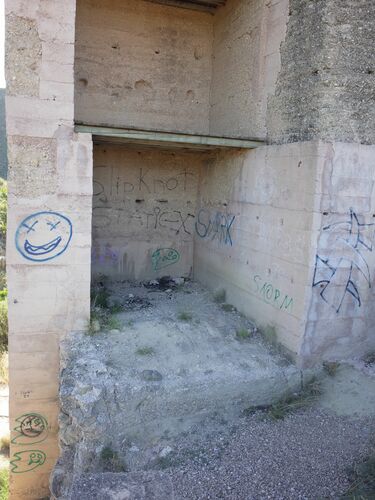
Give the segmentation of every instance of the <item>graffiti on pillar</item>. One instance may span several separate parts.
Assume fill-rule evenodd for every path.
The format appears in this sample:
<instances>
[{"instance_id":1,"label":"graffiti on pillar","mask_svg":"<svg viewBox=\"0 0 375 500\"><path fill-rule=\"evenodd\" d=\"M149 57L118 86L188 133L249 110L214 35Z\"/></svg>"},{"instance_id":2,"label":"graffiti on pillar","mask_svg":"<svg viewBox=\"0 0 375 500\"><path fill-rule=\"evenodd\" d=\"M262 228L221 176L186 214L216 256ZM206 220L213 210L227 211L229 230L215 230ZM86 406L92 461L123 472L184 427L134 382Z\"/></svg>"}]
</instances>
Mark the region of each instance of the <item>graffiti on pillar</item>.
<instances>
[{"instance_id":1,"label":"graffiti on pillar","mask_svg":"<svg viewBox=\"0 0 375 500\"><path fill-rule=\"evenodd\" d=\"M23 257L29 260L37 262L44 262L55 258L64 253L68 247L72 237L72 223L67 217L59 213L46 211L32 214L25 218L20 224L16 232L15 239L16 248Z\"/></svg>"},{"instance_id":2,"label":"graffiti on pillar","mask_svg":"<svg viewBox=\"0 0 375 500\"><path fill-rule=\"evenodd\" d=\"M23 473L31 471L43 465L46 459L46 454L39 450L25 450L27 451L15 452L10 462L11 466L11 473Z\"/></svg>"},{"instance_id":3,"label":"graffiti on pillar","mask_svg":"<svg viewBox=\"0 0 375 500\"><path fill-rule=\"evenodd\" d=\"M232 235L232 227L236 216L219 211L212 213L208 208L203 208L199 210L195 224L196 234L203 239L208 239L212 241L216 241L221 244L233 246Z\"/></svg>"},{"instance_id":4,"label":"graffiti on pillar","mask_svg":"<svg viewBox=\"0 0 375 500\"><path fill-rule=\"evenodd\" d=\"M339 313L346 295L351 296L353 301L361 307L361 297L359 289L361 285L371 288L371 282L370 269L366 259L366 254L373 251L374 223L361 223L357 214L350 208L349 219L343 222L337 222L323 227L323 231L329 232L333 239L329 240L328 251L327 255L318 254L316 257L313 281L313 287L318 287L320 297L338 313Z\"/></svg>"},{"instance_id":5,"label":"graffiti on pillar","mask_svg":"<svg viewBox=\"0 0 375 500\"><path fill-rule=\"evenodd\" d=\"M17 424L14 429L15 435L11 441L15 445L30 445L42 442L47 438L48 432L48 423L45 417L39 414L35 413L29 413L19 416L16 420Z\"/></svg>"},{"instance_id":6,"label":"graffiti on pillar","mask_svg":"<svg viewBox=\"0 0 375 500\"><path fill-rule=\"evenodd\" d=\"M172 248L161 248L157 250L152 254L152 267L155 272L163 268L174 264L178 262L180 258L180 255L178 251Z\"/></svg>"}]
</instances>

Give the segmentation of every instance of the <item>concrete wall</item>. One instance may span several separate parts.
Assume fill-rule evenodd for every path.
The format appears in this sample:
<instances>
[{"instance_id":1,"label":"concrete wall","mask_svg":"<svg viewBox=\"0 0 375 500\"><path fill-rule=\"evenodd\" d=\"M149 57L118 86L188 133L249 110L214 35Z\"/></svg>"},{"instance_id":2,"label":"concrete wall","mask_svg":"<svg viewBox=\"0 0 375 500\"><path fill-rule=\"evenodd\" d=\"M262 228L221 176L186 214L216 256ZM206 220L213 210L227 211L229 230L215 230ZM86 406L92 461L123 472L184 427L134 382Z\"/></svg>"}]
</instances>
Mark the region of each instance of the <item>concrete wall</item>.
<instances>
[{"instance_id":1,"label":"concrete wall","mask_svg":"<svg viewBox=\"0 0 375 500\"><path fill-rule=\"evenodd\" d=\"M214 17L213 69L210 102L210 134L216 135L266 138L266 113L268 96L274 93L277 76L281 66L280 55L280 47L285 36L288 17L288 0L272 0L266 2L262 0L228 0L225 7L219 9Z\"/></svg>"},{"instance_id":2,"label":"concrete wall","mask_svg":"<svg viewBox=\"0 0 375 500\"><path fill-rule=\"evenodd\" d=\"M312 288L307 317L306 331L302 344L301 357L307 365L323 359L339 359L360 356L375 350L374 322L375 318L375 166L374 158L375 146L335 143L333 144L321 144L320 149L322 153L319 177L316 189L319 205L314 224L317 229L316 248L313 265L311 283Z\"/></svg>"},{"instance_id":3,"label":"concrete wall","mask_svg":"<svg viewBox=\"0 0 375 500\"><path fill-rule=\"evenodd\" d=\"M281 54L282 64L275 95L270 99L268 113L269 141L280 143L319 139L331 141L355 142L369 144L375 144L375 109L374 105L375 83L375 52L372 47L375 34L375 2L368 0L356 2L337 0L290 0L290 14L287 33Z\"/></svg>"},{"instance_id":4,"label":"concrete wall","mask_svg":"<svg viewBox=\"0 0 375 500\"><path fill-rule=\"evenodd\" d=\"M210 168L203 171L199 202L201 211L196 218L196 238L194 256L194 276L211 288L224 288L227 293L227 300L254 320L263 329L275 329L278 339L294 354L299 353L304 328L307 305L305 294L311 290L310 278L312 262L315 255L315 247L312 240L316 203L314 188L319 153L315 144L306 143L292 146L259 148L250 152L220 154Z\"/></svg>"},{"instance_id":5,"label":"concrete wall","mask_svg":"<svg viewBox=\"0 0 375 500\"><path fill-rule=\"evenodd\" d=\"M0 89L0 177L7 179L7 171L8 167L7 162L7 150L6 129L5 106L5 89Z\"/></svg>"},{"instance_id":6,"label":"concrete wall","mask_svg":"<svg viewBox=\"0 0 375 500\"><path fill-rule=\"evenodd\" d=\"M139 151L121 146L107 145L95 146L94 157L93 245L92 258L92 274L102 273L115 279L149 279L168 274L174 276L190 276L193 268L193 249L194 223L200 170L204 164L205 155L198 153L185 153L169 151L147 150Z\"/></svg>"},{"instance_id":7,"label":"concrete wall","mask_svg":"<svg viewBox=\"0 0 375 500\"><path fill-rule=\"evenodd\" d=\"M49 474L59 454L57 443L58 422L59 340L68 332L85 329L89 318L92 191L92 145L90 135L75 134L73 128L75 1L6 0L6 18L7 62L6 66L7 92L6 104L9 159L9 198L7 249L7 275L8 279L9 331L11 462L11 498L29 500L44 498L48 493ZM25 426L33 428L33 433L24 432Z\"/></svg>"},{"instance_id":8,"label":"concrete wall","mask_svg":"<svg viewBox=\"0 0 375 500\"><path fill-rule=\"evenodd\" d=\"M206 13L155 4L139 0L127 0L126 6L122 0L77 0L76 52L76 120L87 123L208 134L208 129L212 47L212 16Z\"/></svg>"}]
</instances>

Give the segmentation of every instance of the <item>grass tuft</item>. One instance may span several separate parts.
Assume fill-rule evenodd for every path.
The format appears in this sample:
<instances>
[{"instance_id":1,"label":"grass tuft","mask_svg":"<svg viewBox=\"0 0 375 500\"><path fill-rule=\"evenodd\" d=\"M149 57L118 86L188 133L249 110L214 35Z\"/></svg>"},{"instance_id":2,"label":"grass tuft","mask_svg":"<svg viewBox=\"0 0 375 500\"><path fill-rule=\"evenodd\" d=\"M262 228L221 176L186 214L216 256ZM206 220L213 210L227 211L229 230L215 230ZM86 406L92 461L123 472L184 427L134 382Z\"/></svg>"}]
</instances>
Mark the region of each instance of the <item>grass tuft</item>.
<instances>
[{"instance_id":1,"label":"grass tuft","mask_svg":"<svg viewBox=\"0 0 375 500\"><path fill-rule=\"evenodd\" d=\"M119 456L117 451L115 451L109 446L107 446L102 449L100 456L100 461L104 471L109 472L126 472L127 470L126 464L123 461Z\"/></svg>"},{"instance_id":2,"label":"grass tuft","mask_svg":"<svg viewBox=\"0 0 375 500\"><path fill-rule=\"evenodd\" d=\"M236 331L236 339L240 341L248 340L251 336L251 332L248 329L242 328Z\"/></svg>"},{"instance_id":3,"label":"grass tuft","mask_svg":"<svg viewBox=\"0 0 375 500\"><path fill-rule=\"evenodd\" d=\"M225 289L220 289L215 292L213 296L215 302L218 303L224 303L226 299L226 293Z\"/></svg>"},{"instance_id":4,"label":"grass tuft","mask_svg":"<svg viewBox=\"0 0 375 500\"><path fill-rule=\"evenodd\" d=\"M269 405L262 405L250 407L244 410L244 414L247 416L251 415L259 411L263 411L267 416L273 420L282 420L288 415L300 409L306 408L315 402L321 393L320 383L314 378L302 389L296 393L289 393L285 395L276 402Z\"/></svg>"},{"instance_id":5,"label":"grass tuft","mask_svg":"<svg viewBox=\"0 0 375 500\"><path fill-rule=\"evenodd\" d=\"M154 354L155 354L155 350L151 347L147 346L139 348L136 350L136 354L142 356L150 356Z\"/></svg>"},{"instance_id":6,"label":"grass tuft","mask_svg":"<svg viewBox=\"0 0 375 500\"><path fill-rule=\"evenodd\" d=\"M231 312L236 311L236 309L232 304L226 303L222 303L221 306L222 309L227 312Z\"/></svg>"},{"instance_id":7,"label":"grass tuft","mask_svg":"<svg viewBox=\"0 0 375 500\"><path fill-rule=\"evenodd\" d=\"M88 323L87 330L88 335L94 335L99 332L104 330L105 331L117 329L122 329L122 323L114 316L111 313L108 309L104 309L99 307L95 307L91 309L91 314L90 319Z\"/></svg>"},{"instance_id":8,"label":"grass tuft","mask_svg":"<svg viewBox=\"0 0 375 500\"><path fill-rule=\"evenodd\" d=\"M336 362L325 361L324 363L323 361L323 368L324 370L328 375L332 377L335 376L340 366L340 363Z\"/></svg>"},{"instance_id":9,"label":"grass tuft","mask_svg":"<svg viewBox=\"0 0 375 500\"><path fill-rule=\"evenodd\" d=\"M374 454L361 463L355 466L351 472L350 470L349 478L352 484L347 491L341 498L341 500L369 500L375 498L375 454Z\"/></svg>"},{"instance_id":10,"label":"grass tuft","mask_svg":"<svg viewBox=\"0 0 375 500\"><path fill-rule=\"evenodd\" d=\"M191 313L187 312L180 312L178 315L178 319L182 321L191 321L193 317Z\"/></svg>"}]
</instances>

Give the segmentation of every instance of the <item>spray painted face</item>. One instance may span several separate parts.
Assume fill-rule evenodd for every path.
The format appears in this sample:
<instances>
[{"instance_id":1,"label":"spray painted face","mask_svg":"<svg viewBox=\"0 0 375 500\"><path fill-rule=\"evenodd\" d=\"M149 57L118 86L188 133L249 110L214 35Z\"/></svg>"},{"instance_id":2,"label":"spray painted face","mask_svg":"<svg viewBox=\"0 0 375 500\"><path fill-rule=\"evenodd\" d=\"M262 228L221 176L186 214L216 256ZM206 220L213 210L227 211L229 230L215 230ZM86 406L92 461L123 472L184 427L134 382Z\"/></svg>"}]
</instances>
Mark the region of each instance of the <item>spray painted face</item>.
<instances>
[{"instance_id":1,"label":"spray painted face","mask_svg":"<svg viewBox=\"0 0 375 500\"><path fill-rule=\"evenodd\" d=\"M17 230L15 238L16 247L23 257L29 260L41 262L50 260L62 254L67 248L72 237L72 226L71 222L67 217L55 212L39 212L29 216L22 221Z\"/></svg>"}]
</instances>

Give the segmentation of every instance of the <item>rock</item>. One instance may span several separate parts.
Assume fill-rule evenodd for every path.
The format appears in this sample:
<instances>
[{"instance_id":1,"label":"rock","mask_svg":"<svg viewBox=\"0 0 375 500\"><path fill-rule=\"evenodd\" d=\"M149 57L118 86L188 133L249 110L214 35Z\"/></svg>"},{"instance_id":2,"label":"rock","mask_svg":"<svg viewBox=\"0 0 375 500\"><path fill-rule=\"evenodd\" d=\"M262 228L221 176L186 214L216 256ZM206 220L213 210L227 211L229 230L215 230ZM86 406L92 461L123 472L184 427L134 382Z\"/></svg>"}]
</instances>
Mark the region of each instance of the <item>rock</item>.
<instances>
[{"instance_id":1,"label":"rock","mask_svg":"<svg viewBox=\"0 0 375 500\"><path fill-rule=\"evenodd\" d=\"M183 277L179 277L177 278L173 278L173 282L178 286L183 285L185 281Z\"/></svg>"},{"instance_id":2,"label":"rock","mask_svg":"<svg viewBox=\"0 0 375 500\"><path fill-rule=\"evenodd\" d=\"M162 458L164 458L170 454L173 450L170 446L166 446L160 451L159 456Z\"/></svg>"},{"instance_id":3,"label":"rock","mask_svg":"<svg viewBox=\"0 0 375 500\"><path fill-rule=\"evenodd\" d=\"M143 370L140 375L143 380L148 381L161 381L163 377L162 377L161 373L155 370Z\"/></svg>"},{"instance_id":4,"label":"rock","mask_svg":"<svg viewBox=\"0 0 375 500\"><path fill-rule=\"evenodd\" d=\"M164 292L169 293L173 292L172 291L172 289L168 289Z\"/></svg>"}]
</instances>

